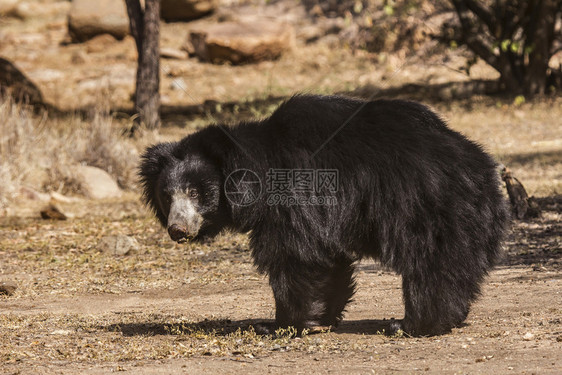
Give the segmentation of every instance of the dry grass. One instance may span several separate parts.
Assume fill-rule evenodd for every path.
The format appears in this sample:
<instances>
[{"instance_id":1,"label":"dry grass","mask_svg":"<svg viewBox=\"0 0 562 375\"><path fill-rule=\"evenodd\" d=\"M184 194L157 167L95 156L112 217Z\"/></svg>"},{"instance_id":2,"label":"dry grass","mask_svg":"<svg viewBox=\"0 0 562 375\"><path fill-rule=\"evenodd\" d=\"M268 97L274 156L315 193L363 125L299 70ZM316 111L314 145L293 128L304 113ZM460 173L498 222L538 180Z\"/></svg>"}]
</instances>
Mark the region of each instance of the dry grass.
<instances>
[{"instance_id":1,"label":"dry grass","mask_svg":"<svg viewBox=\"0 0 562 375\"><path fill-rule=\"evenodd\" d=\"M71 193L79 192L81 188L74 177L74 166L84 164L104 169L113 176L124 189L134 187L135 177L135 170L138 158L138 154L133 144L123 136L106 110L95 110L88 120L84 121L77 117L63 120L34 115L29 108L15 103L10 98L0 100L0 178L2 182L0 189L0 207L14 199L23 185L33 189Z\"/></svg>"},{"instance_id":2,"label":"dry grass","mask_svg":"<svg viewBox=\"0 0 562 375\"><path fill-rule=\"evenodd\" d=\"M14 195L18 185L25 179L25 176L29 174L33 156L29 152L31 145L35 143L33 136L34 130L39 127L31 117L29 111L24 111L17 105L10 100L0 101L0 179L2 182L0 185L0 207L5 204L10 197Z\"/></svg>"}]
</instances>

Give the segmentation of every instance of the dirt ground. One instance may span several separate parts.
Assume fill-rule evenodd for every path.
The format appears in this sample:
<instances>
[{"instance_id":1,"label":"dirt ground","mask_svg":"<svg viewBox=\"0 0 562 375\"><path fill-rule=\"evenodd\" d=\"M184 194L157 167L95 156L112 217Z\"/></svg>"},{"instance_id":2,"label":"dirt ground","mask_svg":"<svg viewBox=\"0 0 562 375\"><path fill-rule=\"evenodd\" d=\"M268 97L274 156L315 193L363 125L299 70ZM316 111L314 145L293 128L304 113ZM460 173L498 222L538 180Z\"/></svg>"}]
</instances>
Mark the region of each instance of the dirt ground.
<instances>
[{"instance_id":1,"label":"dirt ground","mask_svg":"<svg viewBox=\"0 0 562 375\"><path fill-rule=\"evenodd\" d=\"M253 269L245 235L224 234L214 242L201 245L179 245L171 242L138 201L138 196L132 193L117 201L61 203L63 209L76 215L72 220L51 222L31 217L0 218L0 249L2 281L12 280L18 287L14 296L0 296L0 372L8 374L44 373L53 374L102 374L117 371L139 374L268 373L501 373L556 374L562 366L562 308L561 267L562 197L539 199L544 210L542 218L514 224L500 265L491 274L464 327L442 336L426 338L390 337L381 334L390 319L403 317L399 277L370 261L360 263L357 268L358 291L340 327L335 331L292 338L288 331L275 338L256 335L249 326L261 320L273 319L274 304L267 280ZM100 241L105 235L133 235L141 246L126 255L117 255L103 250Z\"/></svg>"},{"instance_id":2,"label":"dirt ground","mask_svg":"<svg viewBox=\"0 0 562 375\"><path fill-rule=\"evenodd\" d=\"M289 331L274 337L256 335L251 325L274 317L274 301L266 278L254 271L245 235L225 234L210 243L175 245L141 204L137 192L128 192L121 200L94 201L83 199L57 203L71 218L65 221L45 221L38 218L39 202L17 201L0 220L0 282L12 282L17 288L12 296L0 296L0 374L102 374L121 372L134 374L339 373L561 374L562 359L562 98L554 96L516 104L511 96L451 95L452 87L444 86L429 102L453 127L479 142L501 162L509 166L543 208L543 217L513 224L501 263L489 276L480 299L474 305L465 325L443 336L425 338L389 337L382 334L391 318L403 318L400 278L370 260L357 264L358 291L338 330L294 338ZM430 87L475 78L494 78L498 75L480 61L468 77L458 71L464 62L462 55L433 56L431 45L411 59L385 54L376 55L321 43L304 46L301 42L281 60L249 66L216 66L192 60L162 60L162 90L164 107L198 105L210 99L217 102L246 101L289 95L297 91L318 93L351 92L358 90L368 97L378 88L417 84ZM40 85L48 102L68 111L96 102L104 92L111 92L108 101L120 108L131 107L136 55L131 37L120 42L101 38L86 44L64 44L67 17L62 13L51 19L40 17L25 22L14 19L0 19L1 55L11 59ZM156 139L175 139L213 120L237 120L243 114L215 108L213 115L166 124ZM138 247L125 255L117 255L101 246L105 237L123 235L137 239ZM163 24L162 46L180 48L189 27L182 24ZM249 106L250 115L264 116L275 107L272 103L265 108ZM411 97L427 102L424 92ZM178 82L189 89L177 89Z\"/></svg>"}]
</instances>

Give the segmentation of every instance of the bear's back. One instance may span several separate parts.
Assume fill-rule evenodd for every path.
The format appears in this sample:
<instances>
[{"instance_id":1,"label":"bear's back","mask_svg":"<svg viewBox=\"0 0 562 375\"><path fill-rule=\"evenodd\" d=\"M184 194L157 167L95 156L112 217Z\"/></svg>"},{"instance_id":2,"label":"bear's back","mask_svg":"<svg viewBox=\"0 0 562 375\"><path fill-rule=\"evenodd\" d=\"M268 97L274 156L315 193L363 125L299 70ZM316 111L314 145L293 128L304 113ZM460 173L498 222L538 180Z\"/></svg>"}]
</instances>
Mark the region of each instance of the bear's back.
<instances>
[{"instance_id":1,"label":"bear's back","mask_svg":"<svg viewBox=\"0 0 562 375\"><path fill-rule=\"evenodd\" d=\"M267 119L259 125L258 137L266 147L266 151L272 159L286 158L288 162L295 162L295 155L311 163L310 167L320 166L344 154L347 161L353 160L357 163L383 162L387 158L407 158L411 156L415 162L423 154L431 154L436 158L445 148L454 155L461 154L463 149L470 149L470 153L478 152L478 147L460 134L451 130L435 113L422 104L401 100L379 100L368 102L363 100L332 96L297 95L286 101Z\"/></svg>"}]
</instances>

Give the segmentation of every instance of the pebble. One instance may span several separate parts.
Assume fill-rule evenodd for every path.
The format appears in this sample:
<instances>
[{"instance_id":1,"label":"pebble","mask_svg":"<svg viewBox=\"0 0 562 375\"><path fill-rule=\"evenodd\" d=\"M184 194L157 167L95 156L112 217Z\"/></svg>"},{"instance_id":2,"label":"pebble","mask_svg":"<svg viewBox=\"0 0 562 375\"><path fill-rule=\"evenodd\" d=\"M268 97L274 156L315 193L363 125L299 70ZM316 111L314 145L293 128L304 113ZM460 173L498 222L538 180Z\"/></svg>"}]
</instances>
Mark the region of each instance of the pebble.
<instances>
[{"instance_id":1,"label":"pebble","mask_svg":"<svg viewBox=\"0 0 562 375\"><path fill-rule=\"evenodd\" d=\"M16 284L11 282L0 282L0 295L5 295L9 296L13 295L15 291L17 288Z\"/></svg>"},{"instance_id":2,"label":"pebble","mask_svg":"<svg viewBox=\"0 0 562 375\"><path fill-rule=\"evenodd\" d=\"M99 249L105 252L115 255L127 255L132 251L136 251L139 249L139 245L135 238L124 235L119 235L115 236L106 236L102 238L98 244Z\"/></svg>"},{"instance_id":3,"label":"pebble","mask_svg":"<svg viewBox=\"0 0 562 375\"><path fill-rule=\"evenodd\" d=\"M54 335L68 335L72 333L72 331L68 330L61 329L53 331L49 334Z\"/></svg>"}]
</instances>

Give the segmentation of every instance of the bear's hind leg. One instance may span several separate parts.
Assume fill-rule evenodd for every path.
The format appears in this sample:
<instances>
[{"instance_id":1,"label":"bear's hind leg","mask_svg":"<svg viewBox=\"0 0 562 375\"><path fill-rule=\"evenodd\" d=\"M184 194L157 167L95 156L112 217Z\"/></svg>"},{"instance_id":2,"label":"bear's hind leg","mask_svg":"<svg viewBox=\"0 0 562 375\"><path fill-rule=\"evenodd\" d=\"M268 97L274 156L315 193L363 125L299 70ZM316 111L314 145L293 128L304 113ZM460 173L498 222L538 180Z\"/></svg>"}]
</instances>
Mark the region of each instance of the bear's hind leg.
<instances>
[{"instance_id":1,"label":"bear's hind leg","mask_svg":"<svg viewBox=\"0 0 562 375\"><path fill-rule=\"evenodd\" d=\"M324 295L326 303L326 309L322 321L322 325L332 326L336 327L340 323L343 318L343 312L346 306L351 300L355 292L356 284L353 276L354 272L353 261L348 259L338 261L332 269L327 283L324 288Z\"/></svg>"},{"instance_id":2,"label":"bear's hind leg","mask_svg":"<svg viewBox=\"0 0 562 375\"><path fill-rule=\"evenodd\" d=\"M479 292L479 284L483 275L474 275L475 270L471 270L472 274L458 270L433 271L430 269L426 275L418 271L403 276L403 289L405 308L405 317L400 327L393 327L394 329L400 328L408 334L416 336L437 335L449 332L452 328L460 326L464 321L469 313L470 305Z\"/></svg>"}]
</instances>

